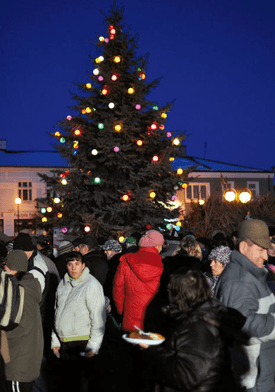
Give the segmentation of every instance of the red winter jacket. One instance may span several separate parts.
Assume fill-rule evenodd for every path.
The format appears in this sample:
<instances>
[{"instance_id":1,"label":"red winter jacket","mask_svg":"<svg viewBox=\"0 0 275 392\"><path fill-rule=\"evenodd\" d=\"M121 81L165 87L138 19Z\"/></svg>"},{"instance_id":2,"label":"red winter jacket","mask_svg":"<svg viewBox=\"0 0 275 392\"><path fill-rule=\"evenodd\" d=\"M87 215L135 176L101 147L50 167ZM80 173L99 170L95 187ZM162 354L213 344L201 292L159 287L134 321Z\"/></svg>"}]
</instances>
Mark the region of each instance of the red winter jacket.
<instances>
[{"instance_id":1,"label":"red winter jacket","mask_svg":"<svg viewBox=\"0 0 275 392\"><path fill-rule=\"evenodd\" d=\"M120 263L116 272L113 283L113 297L118 313L123 315L122 324L122 330L130 332L135 331L134 324L143 330L143 324L146 308L158 290L161 276L163 271L163 267L162 258L159 254L158 250L154 247L144 247L146 248L141 248L135 253L124 254L120 259Z\"/></svg>"}]
</instances>

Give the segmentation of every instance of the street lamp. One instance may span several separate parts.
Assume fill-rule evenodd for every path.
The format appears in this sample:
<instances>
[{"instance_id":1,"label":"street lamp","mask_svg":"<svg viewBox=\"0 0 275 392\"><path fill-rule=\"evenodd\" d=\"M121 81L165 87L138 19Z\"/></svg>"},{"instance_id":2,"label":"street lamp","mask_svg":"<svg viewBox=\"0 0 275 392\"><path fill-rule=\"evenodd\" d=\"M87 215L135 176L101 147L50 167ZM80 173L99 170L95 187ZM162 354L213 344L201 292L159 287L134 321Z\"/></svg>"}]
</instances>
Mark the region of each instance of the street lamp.
<instances>
[{"instance_id":1,"label":"street lamp","mask_svg":"<svg viewBox=\"0 0 275 392\"><path fill-rule=\"evenodd\" d=\"M238 191L235 191L237 190L230 188L232 189L226 190L224 192L224 197L226 201L231 202L235 201L240 202L244 204L249 202L250 201L251 201L252 196L251 191L247 188L242 189Z\"/></svg>"},{"instance_id":2,"label":"street lamp","mask_svg":"<svg viewBox=\"0 0 275 392\"><path fill-rule=\"evenodd\" d=\"M15 199L15 203L17 206L17 222L18 228L17 226L18 232L19 235L19 205L20 205L22 201L21 198L19 198L19 197Z\"/></svg>"}]
</instances>

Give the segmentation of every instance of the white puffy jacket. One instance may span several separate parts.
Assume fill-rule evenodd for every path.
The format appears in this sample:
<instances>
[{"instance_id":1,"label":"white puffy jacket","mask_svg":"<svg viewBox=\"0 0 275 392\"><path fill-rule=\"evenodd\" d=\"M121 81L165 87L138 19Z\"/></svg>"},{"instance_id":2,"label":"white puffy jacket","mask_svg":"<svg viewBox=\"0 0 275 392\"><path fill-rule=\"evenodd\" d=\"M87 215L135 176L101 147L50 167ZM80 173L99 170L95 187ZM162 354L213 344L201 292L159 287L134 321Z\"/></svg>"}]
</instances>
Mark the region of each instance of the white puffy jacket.
<instances>
[{"instance_id":1,"label":"white puffy jacket","mask_svg":"<svg viewBox=\"0 0 275 392\"><path fill-rule=\"evenodd\" d=\"M52 331L52 347L60 347L60 342L64 342L84 340L88 340L86 350L91 351L97 354L102 343L104 334L106 317L105 302L102 285L89 272L89 270L86 266L81 275L77 279L71 279L67 272L59 284L56 293L55 316L55 329L56 333Z\"/></svg>"}]
</instances>

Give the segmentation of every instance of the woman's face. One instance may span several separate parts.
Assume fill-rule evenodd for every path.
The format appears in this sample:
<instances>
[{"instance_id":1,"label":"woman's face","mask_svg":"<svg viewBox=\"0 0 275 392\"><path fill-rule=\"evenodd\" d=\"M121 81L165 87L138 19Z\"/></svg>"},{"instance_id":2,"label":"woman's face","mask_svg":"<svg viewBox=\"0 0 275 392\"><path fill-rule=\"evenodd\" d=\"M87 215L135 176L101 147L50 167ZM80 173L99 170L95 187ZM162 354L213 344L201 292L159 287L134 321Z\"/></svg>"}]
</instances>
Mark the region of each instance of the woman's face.
<instances>
[{"instance_id":1,"label":"woman's face","mask_svg":"<svg viewBox=\"0 0 275 392\"><path fill-rule=\"evenodd\" d=\"M83 271L85 267L85 264L78 260L72 260L74 261L69 261L67 264L67 269L70 276L74 279L79 277Z\"/></svg>"},{"instance_id":2,"label":"woman's face","mask_svg":"<svg viewBox=\"0 0 275 392\"><path fill-rule=\"evenodd\" d=\"M215 260L213 259L210 264L212 271L213 276L220 276L225 267L222 263L217 260Z\"/></svg>"}]
</instances>

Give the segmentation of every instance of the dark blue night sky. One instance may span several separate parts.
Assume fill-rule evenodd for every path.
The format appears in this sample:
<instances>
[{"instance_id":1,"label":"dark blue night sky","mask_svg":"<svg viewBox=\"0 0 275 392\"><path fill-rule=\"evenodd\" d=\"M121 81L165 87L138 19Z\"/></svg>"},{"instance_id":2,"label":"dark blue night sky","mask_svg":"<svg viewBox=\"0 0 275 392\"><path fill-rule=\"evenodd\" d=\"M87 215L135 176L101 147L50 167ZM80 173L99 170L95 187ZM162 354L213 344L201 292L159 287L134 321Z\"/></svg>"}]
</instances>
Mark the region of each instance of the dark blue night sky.
<instances>
[{"instance_id":1,"label":"dark blue night sky","mask_svg":"<svg viewBox=\"0 0 275 392\"><path fill-rule=\"evenodd\" d=\"M275 127L275 0L153 0L125 1L117 0L118 6L125 6L125 25L131 27L131 34L139 34L138 55L150 54L146 77L148 81L162 77L159 87L155 89L150 98L162 105L175 99L175 104L167 119L166 131L187 131L190 136L185 140L188 155L261 168L269 170L274 164ZM0 17L1 47L0 77L1 83L1 139L7 139L7 150L49 150L54 140L47 134L56 130L55 125L70 113L69 107L74 103L69 92L78 92L73 82L88 82L87 72L92 72L93 66L88 56L97 57L98 53L96 47L91 41L97 41L97 36L107 34L101 9L108 14L113 0L92 1L86 0L9 0L2 4Z\"/></svg>"}]
</instances>

